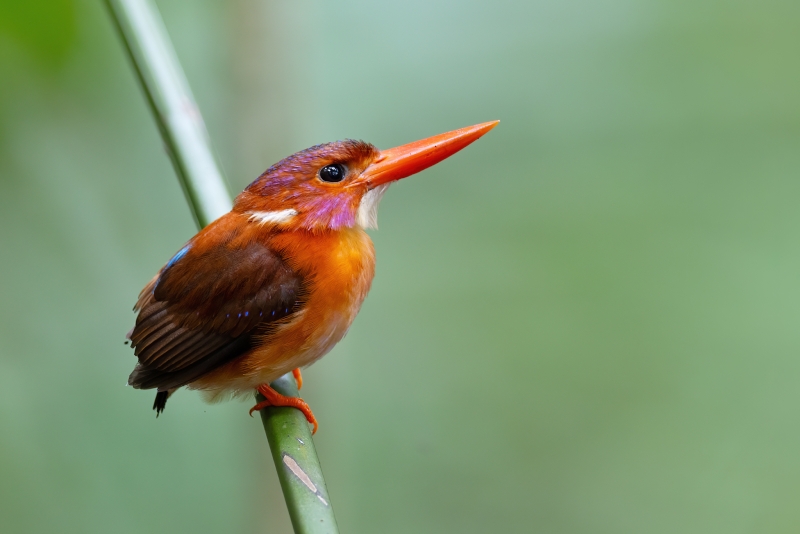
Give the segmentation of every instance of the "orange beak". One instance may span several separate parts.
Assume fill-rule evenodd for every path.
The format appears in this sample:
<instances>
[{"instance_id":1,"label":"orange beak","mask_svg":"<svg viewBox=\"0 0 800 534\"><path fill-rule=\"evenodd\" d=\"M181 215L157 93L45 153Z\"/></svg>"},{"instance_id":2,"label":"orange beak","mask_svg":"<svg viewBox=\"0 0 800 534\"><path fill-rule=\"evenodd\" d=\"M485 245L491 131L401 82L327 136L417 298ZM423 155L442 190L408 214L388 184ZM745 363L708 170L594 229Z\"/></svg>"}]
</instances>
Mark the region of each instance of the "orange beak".
<instances>
[{"instance_id":1,"label":"orange beak","mask_svg":"<svg viewBox=\"0 0 800 534\"><path fill-rule=\"evenodd\" d=\"M475 141L497 125L500 121L492 121L455 130L386 150L382 150L379 155L361 174L357 182L362 183L367 183L369 189L401 179L417 173L449 157Z\"/></svg>"}]
</instances>

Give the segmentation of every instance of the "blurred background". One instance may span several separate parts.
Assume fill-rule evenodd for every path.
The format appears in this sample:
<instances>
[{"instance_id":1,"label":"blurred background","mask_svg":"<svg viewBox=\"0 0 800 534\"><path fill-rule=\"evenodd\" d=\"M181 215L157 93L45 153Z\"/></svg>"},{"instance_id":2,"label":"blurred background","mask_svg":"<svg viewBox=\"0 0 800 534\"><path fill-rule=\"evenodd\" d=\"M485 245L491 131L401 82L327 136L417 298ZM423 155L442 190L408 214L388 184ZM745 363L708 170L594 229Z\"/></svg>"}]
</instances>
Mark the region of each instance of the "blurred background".
<instances>
[{"instance_id":1,"label":"blurred background","mask_svg":"<svg viewBox=\"0 0 800 534\"><path fill-rule=\"evenodd\" d=\"M788 1L551 0L474 2L440 1L159 1L158 5L199 104L233 194L275 161L306 146L347 137L364 139L384 148L478 122L501 119L499 128L455 157L394 187L384 199L377 233L378 272L372 291L347 338L330 355L306 371L304 394L322 423L316 441L342 532L771 533L800 531L800 67L800 2ZM4 532L287 532L291 529L259 419L247 417L248 403L203 404L195 392L179 392L158 421L151 410L152 394L123 386L136 360L123 342L138 291L196 229L127 58L100 1L0 2L0 6L0 530Z\"/></svg>"}]
</instances>

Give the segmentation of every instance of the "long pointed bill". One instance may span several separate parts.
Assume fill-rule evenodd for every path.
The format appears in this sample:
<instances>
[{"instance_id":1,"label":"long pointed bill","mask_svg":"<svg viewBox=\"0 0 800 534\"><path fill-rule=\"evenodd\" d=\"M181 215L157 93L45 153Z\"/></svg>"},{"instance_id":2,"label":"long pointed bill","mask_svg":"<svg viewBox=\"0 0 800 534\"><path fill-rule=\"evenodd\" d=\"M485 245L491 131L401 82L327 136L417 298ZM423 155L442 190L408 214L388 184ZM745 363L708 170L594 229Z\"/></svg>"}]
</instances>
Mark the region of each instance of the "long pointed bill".
<instances>
[{"instance_id":1,"label":"long pointed bill","mask_svg":"<svg viewBox=\"0 0 800 534\"><path fill-rule=\"evenodd\" d=\"M482 136L497 125L500 121L493 121L462 128L397 147L381 151L379 156L363 171L358 181L367 183L370 189L374 187L407 177L430 167L456 153Z\"/></svg>"}]
</instances>

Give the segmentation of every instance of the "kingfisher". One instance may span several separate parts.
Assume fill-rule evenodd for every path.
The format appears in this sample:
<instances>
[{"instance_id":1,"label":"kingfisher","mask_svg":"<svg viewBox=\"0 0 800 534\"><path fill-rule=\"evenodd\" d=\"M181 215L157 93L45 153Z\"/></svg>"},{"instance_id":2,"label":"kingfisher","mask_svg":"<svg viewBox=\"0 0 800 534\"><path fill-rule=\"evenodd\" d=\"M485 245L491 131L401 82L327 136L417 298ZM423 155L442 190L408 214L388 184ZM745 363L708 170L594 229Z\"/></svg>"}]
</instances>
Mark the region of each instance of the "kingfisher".
<instances>
[{"instance_id":1,"label":"kingfisher","mask_svg":"<svg viewBox=\"0 0 800 534\"><path fill-rule=\"evenodd\" d=\"M302 388L301 370L328 353L346 335L370 288L375 270L375 250L365 229L377 227L378 204L391 183L424 170L464 148L498 125L498 120L455 130L383 151L364 141L346 140L314 146L293 154L270 167L238 195L231 211L209 224L182 246L141 291L133 311L137 313L134 327L127 335L138 361L127 382L136 389L157 389L153 407L157 416L164 410L168 398L180 387L202 391L207 402L259 392L266 399L250 408L250 414L267 406L292 406L302 411L315 432L319 426L308 404L300 398L281 395L268 384L291 371Z\"/></svg>"}]
</instances>

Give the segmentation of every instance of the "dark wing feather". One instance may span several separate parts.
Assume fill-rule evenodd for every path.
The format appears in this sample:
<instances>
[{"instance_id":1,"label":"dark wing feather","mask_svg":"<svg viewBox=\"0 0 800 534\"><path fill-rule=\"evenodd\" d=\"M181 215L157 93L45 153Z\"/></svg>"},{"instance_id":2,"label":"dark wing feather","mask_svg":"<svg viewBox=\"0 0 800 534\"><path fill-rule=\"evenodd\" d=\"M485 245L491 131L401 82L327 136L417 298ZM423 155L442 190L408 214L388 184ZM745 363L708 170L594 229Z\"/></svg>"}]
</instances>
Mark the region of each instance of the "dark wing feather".
<instances>
[{"instance_id":1,"label":"dark wing feather","mask_svg":"<svg viewBox=\"0 0 800 534\"><path fill-rule=\"evenodd\" d=\"M253 346L254 336L265 333L271 324L300 309L303 281L299 274L291 270L280 256L261 243L251 242L241 248L222 245L206 251L198 251L190 244L179 252L142 292L135 308L138 314L135 326L129 336L139 362L129 379L129 384L140 389L157 388L162 391L183 386L243 354Z\"/></svg>"}]
</instances>

